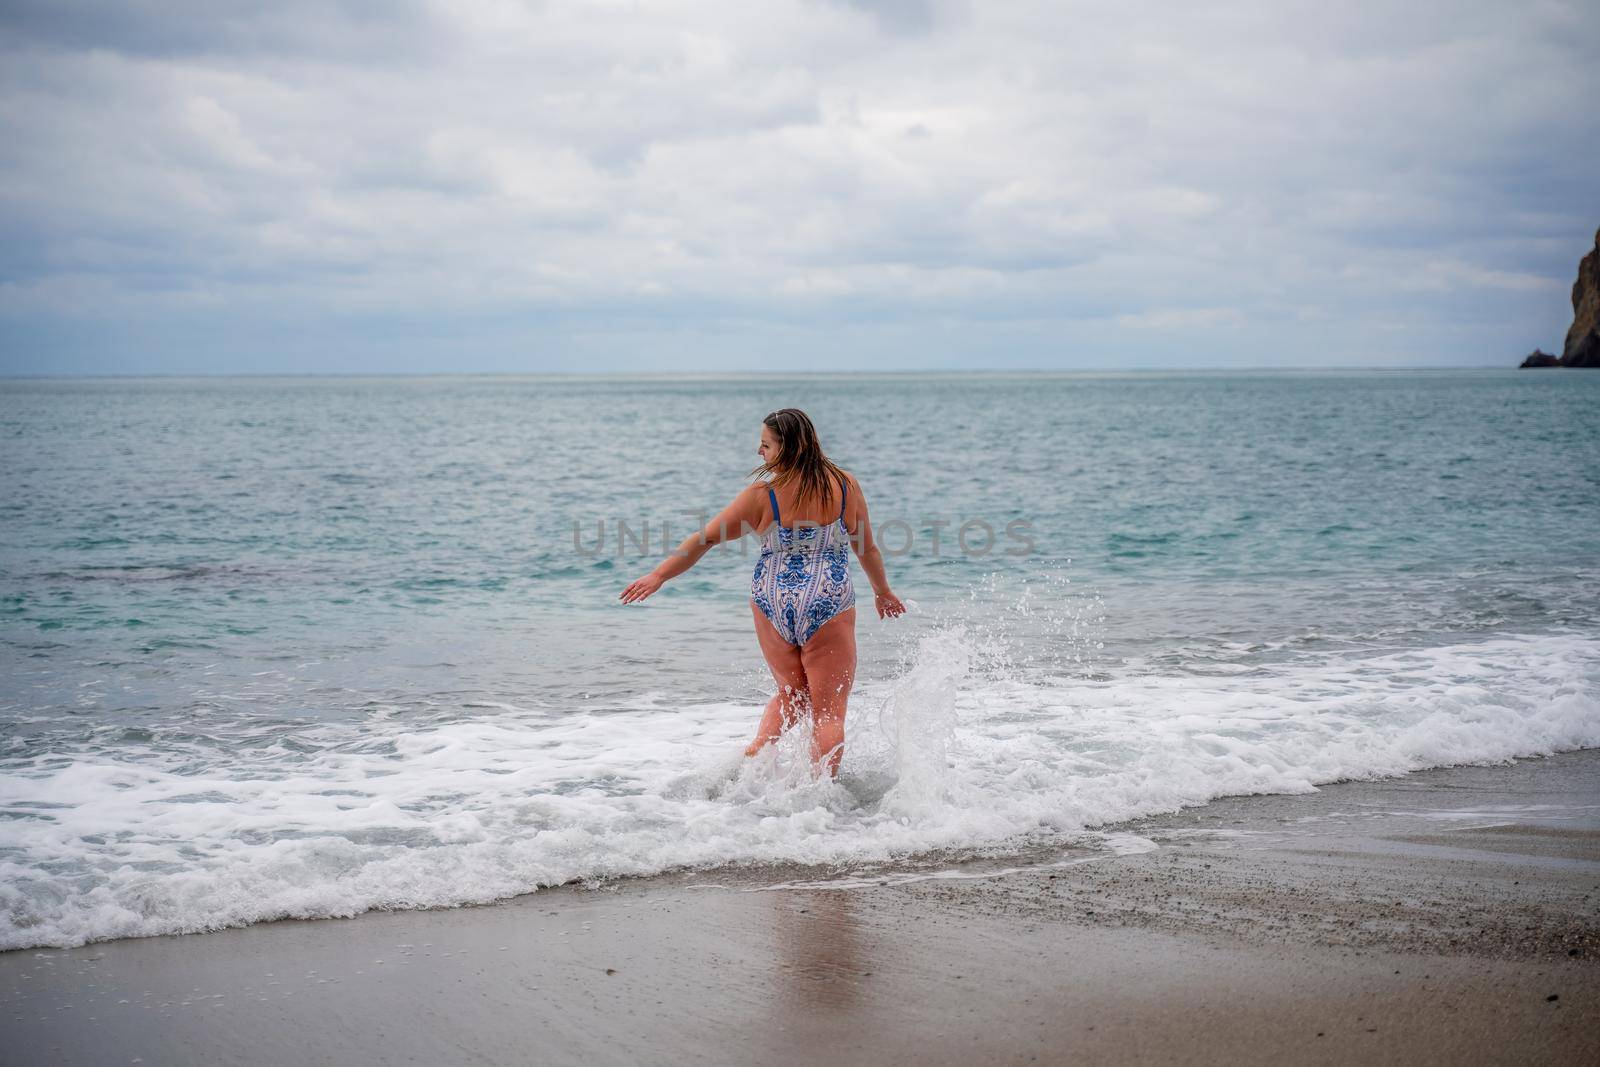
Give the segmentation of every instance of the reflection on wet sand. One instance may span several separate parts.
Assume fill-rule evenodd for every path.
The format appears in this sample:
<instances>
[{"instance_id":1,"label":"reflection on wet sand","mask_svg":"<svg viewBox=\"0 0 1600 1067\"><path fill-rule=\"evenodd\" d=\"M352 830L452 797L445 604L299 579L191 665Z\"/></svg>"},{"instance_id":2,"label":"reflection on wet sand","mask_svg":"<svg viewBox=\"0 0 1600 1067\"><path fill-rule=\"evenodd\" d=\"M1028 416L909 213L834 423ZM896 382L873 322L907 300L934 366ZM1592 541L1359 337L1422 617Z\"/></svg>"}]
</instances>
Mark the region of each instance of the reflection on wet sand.
<instances>
[{"instance_id":1,"label":"reflection on wet sand","mask_svg":"<svg viewBox=\"0 0 1600 1067\"><path fill-rule=\"evenodd\" d=\"M856 893L840 890L790 894L769 894L774 943L773 1004L776 1015L797 1011L809 1015L820 1009L832 1012L851 1009L861 1001L863 979L871 976L875 955L868 949L866 930L857 916Z\"/></svg>"}]
</instances>

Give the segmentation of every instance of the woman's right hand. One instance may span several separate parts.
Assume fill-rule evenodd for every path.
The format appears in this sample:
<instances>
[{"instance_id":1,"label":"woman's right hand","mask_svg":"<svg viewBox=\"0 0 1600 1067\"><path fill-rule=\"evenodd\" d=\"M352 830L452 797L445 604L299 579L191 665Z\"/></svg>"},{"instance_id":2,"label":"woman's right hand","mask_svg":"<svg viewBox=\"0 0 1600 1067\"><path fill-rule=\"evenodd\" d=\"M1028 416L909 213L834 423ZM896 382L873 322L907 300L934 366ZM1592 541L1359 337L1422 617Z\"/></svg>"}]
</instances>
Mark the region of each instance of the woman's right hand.
<instances>
[{"instance_id":1,"label":"woman's right hand","mask_svg":"<svg viewBox=\"0 0 1600 1067\"><path fill-rule=\"evenodd\" d=\"M622 592L619 599L624 603L631 603L643 600L658 590L665 583L654 571L635 580Z\"/></svg>"},{"instance_id":2,"label":"woman's right hand","mask_svg":"<svg viewBox=\"0 0 1600 1067\"><path fill-rule=\"evenodd\" d=\"M891 592L875 593L875 605L880 618L886 618L897 617L907 611L898 597Z\"/></svg>"}]
</instances>

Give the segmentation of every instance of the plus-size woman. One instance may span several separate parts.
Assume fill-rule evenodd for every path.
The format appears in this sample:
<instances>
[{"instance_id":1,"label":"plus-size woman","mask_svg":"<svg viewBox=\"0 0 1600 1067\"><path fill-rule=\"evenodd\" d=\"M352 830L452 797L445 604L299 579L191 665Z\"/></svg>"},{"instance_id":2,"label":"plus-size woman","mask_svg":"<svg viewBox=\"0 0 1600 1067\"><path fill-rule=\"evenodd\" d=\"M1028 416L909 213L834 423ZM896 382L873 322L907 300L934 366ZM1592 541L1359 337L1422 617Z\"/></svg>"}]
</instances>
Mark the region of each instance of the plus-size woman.
<instances>
[{"instance_id":1,"label":"plus-size woman","mask_svg":"<svg viewBox=\"0 0 1600 1067\"><path fill-rule=\"evenodd\" d=\"M855 596L849 568L852 541L874 589L875 607L880 617L898 617L906 609L889 588L882 556L872 536L866 501L857 480L825 457L810 419L800 410L789 408L772 413L763 422L759 449L762 462L750 473L763 476L740 493L704 530L686 539L665 561L629 585L619 597L625 604L645 599L668 580L688 570L714 545L756 531L763 541L752 579L751 610L758 639L777 686L745 755L754 755L800 718L809 714L813 726L812 759L836 776L843 751L845 713L856 667Z\"/></svg>"}]
</instances>

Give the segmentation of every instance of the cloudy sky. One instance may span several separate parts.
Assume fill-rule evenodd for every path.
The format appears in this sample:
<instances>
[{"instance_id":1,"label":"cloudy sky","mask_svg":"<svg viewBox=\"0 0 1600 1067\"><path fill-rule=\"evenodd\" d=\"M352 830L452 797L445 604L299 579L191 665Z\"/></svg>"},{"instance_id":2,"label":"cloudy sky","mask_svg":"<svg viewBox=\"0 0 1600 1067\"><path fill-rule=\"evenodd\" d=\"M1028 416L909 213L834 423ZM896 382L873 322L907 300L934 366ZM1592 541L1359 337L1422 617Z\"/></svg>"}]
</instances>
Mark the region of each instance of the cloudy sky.
<instances>
[{"instance_id":1,"label":"cloudy sky","mask_svg":"<svg viewBox=\"0 0 1600 1067\"><path fill-rule=\"evenodd\" d=\"M977 2L973 0L759 0L753 3L493 0L3 0L0 16L0 374L854 369L1512 365L1536 345L1559 351L1576 264L1600 225L1600 4L1575 2Z\"/></svg>"}]
</instances>

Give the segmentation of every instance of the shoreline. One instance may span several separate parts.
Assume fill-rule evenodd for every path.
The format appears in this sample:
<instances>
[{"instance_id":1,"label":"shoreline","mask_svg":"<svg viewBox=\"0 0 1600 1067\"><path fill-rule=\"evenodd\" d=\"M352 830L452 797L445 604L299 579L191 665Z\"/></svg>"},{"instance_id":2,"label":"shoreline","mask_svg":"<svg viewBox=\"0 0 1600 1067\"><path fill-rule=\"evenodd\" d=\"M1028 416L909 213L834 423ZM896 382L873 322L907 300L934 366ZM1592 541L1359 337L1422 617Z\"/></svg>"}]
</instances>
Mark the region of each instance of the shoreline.
<instances>
[{"instance_id":1,"label":"shoreline","mask_svg":"<svg viewBox=\"0 0 1600 1067\"><path fill-rule=\"evenodd\" d=\"M639 1062L944 1062L1057 1060L1213 1062L1285 1058L1390 1062L1593 1062L1600 1057L1600 748L1498 765L1442 768L1385 780L1332 783L1308 794L1235 797L1105 829L1097 847L1039 847L1019 856L953 863L933 857L847 872L727 868L540 891L494 904L425 911L377 911L346 919L282 920L233 929L0 953L0 1015L16 1062Z\"/></svg>"}]
</instances>

